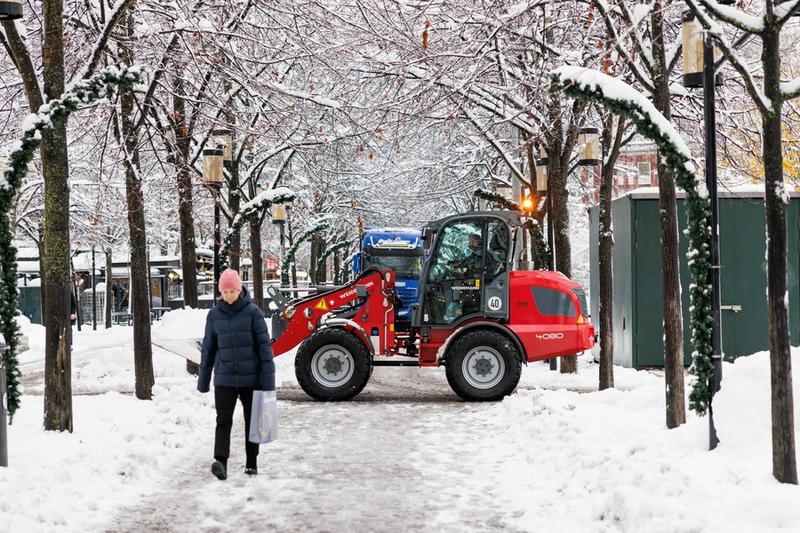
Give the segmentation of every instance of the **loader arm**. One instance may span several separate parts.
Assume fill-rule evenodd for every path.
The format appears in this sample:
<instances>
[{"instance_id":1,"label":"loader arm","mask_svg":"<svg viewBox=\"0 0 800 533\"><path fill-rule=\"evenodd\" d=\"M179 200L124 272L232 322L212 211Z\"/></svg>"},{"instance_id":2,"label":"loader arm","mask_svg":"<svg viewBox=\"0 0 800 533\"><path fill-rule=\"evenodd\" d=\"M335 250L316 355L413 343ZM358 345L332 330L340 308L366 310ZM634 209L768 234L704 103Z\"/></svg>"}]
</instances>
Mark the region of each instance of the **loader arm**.
<instances>
[{"instance_id":1,"label":"loader arm","mask_svg":"<svg viewBox=\"0 0 800 533\"><path fill-rule=\"evenodd\" d=\"M395 345L394 326L395 311L394 306L395 289L394 284L394 274L393 270L369 269L354 281L340 288L294 301L280 313L281 319L286 322L286 327L282 334L272 342L273 355L277 356L290 351L322 328L339 327L355 334L366 346L370 353L384 353Z\"/></svg>"}]
</instances>

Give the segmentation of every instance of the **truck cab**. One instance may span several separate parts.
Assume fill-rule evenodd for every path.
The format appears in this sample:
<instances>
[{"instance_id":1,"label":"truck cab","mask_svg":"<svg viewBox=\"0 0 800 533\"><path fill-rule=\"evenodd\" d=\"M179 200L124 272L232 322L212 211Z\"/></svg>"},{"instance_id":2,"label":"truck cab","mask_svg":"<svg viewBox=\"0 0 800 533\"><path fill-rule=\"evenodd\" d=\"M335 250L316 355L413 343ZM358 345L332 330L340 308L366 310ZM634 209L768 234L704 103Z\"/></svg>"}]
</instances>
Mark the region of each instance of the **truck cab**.
<instances>
[{"instance_id":1,"label":"truck cab","mask_svg":"<svg viewBox=\"0 0 800 533\"><path fill-rule=\"evenodd\" d=\"M412 305L418 303L419 293L419 280L423 267L423 247L421 231L411 228L393 227L371 228L366 230L361 241L361 252L354 257L353 266L354 277L358 277L361 273L370 268L391 269L395 274L395 288L399 303L396 312L396 321L398 329L406 329L410 324Z\"/></svg>"}]
</instances>

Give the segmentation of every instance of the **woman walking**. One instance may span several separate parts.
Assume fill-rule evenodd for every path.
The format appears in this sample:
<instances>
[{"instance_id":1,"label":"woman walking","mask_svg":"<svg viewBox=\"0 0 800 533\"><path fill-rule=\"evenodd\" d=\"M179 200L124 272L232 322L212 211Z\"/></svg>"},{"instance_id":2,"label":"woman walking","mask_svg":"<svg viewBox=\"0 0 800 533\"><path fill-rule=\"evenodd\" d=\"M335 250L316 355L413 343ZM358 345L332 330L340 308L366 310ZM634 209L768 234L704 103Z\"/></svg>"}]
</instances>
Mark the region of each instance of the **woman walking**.
<instances>
[{"instance_id":1,"label":"woman walking","mask_svg":"<svg viewBox=\"0 0 800 533\"><path fill-rule=\"evenodd\" d=\"M220 277L219 286L221 296L207 316L197 389L201 392L209 392L212 369L214 373L216 424L214 455L211 471L220 480L227 479L227 462L229 455L232 420L237 398L241 401L244 413L245 425L246 475L256 475L259 445L248 441L253 390L275 390L274 365L270 341L263 313L252 301L236 270L226 269Z\"/></svg>"}]
</instances>

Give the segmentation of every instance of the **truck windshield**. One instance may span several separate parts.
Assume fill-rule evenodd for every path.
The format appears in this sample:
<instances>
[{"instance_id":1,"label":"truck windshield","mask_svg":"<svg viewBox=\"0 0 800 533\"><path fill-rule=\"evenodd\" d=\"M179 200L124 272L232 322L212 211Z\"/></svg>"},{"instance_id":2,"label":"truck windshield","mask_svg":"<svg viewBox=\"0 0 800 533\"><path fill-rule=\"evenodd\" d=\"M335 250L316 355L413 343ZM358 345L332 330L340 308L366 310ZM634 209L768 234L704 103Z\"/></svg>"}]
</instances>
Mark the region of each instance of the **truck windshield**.
<instances>
[{"instance_id":1,"label":"truck windshield","mask_svg":"<svg viewBox=\"0 0 800 533\"><path fill-rule=\"evenodd\" d=\"M422 269L422 257L418 256L382 256L368 255L366 259L367 266L377 266L392 269L395 273L396 278L409 279L418 279Z\"/></svg>"}]
</instances>

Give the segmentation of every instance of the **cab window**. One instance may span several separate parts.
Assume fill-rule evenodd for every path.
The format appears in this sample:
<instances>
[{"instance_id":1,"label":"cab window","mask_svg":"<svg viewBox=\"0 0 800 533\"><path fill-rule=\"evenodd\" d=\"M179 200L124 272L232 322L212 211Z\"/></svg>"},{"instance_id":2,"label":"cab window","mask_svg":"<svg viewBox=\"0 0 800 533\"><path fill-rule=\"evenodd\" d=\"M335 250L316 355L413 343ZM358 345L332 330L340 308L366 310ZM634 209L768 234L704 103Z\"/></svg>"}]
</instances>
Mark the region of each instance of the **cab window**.
<instances>
[{"instance_id":1,"label":"cab window","mask_svg":"<svg viewBox=\"0 0 800 533\"><path fill-rule=\"evenodd\" d=\"M506 268L510 240L507 224L498 221L489 223L487 229L487 242L484 283L490 283L501 274L505 272Z\"/></svg>"}]
</instances>

